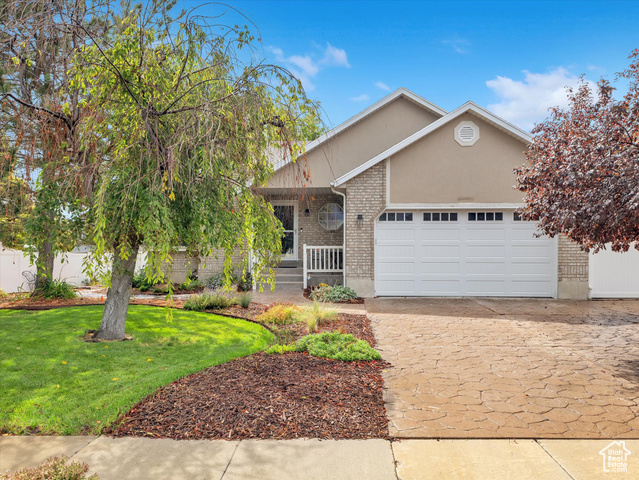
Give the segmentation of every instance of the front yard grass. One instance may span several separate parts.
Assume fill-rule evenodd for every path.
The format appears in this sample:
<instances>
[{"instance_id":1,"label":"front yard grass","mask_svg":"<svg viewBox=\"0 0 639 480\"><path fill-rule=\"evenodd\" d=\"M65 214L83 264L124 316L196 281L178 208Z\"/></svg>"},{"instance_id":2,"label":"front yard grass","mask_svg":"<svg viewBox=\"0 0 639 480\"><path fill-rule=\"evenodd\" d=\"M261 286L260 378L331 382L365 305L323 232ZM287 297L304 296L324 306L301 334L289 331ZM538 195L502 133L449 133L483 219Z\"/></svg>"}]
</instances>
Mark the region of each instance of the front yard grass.
<instances>
[{"instance_id":1,"label":"front yard grass","mask_svg":"<svg viewBox=\"0 0 639 480\"><path fill-rule=\"evenodd\" d=\"M136 403L160 387L188 374L262 350L272 342L272 334L260 326L246 321L209 314L173 310L173 320L168 322L164 308L130 305L127 320L127 333L133 337L132 341L87 343L81 339L87 330L98 328L104 306L99 305L41 311L0 310L0 433L81 434L97 434Z\"/></svg>"}]
</instances>

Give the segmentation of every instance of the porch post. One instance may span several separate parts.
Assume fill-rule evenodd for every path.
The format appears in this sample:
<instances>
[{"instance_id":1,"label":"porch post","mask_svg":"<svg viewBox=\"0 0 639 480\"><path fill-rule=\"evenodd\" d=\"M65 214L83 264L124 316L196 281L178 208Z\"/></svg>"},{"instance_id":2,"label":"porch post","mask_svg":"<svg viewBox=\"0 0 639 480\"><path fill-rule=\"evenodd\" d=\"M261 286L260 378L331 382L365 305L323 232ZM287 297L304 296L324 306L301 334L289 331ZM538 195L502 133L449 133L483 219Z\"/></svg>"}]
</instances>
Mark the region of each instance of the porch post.
<instances>
[{"instance_id":1,"label":"porch post","mask_svg":"<svg viewBox=\"0 0 639 480\"><path fill-rule=\"evenodd\" d=\"M307 287L307 248L306 244L303 244L303 288L306 289Z\"/></svg>"}]
</instances>

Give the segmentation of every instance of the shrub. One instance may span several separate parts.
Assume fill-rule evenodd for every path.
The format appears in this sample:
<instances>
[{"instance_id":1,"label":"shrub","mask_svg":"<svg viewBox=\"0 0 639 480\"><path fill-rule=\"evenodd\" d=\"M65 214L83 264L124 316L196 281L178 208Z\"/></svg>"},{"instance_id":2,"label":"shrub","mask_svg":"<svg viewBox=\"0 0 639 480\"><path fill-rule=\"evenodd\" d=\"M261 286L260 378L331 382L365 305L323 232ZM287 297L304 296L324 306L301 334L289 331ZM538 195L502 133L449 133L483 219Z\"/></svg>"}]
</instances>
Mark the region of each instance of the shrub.
<instances>
[{"instance_id":1,"label":"shrub","mask_svg":"<svg viewBox=\"0 0 639 480\"><path fill-rule=\"evenodd\" d=\"M250 272L247 272L245 276L244 277L240 276L238 277L236 281L237 285L239 291L246 292L251 291L253 288L253 281L252 276Z\"/></svg>"},{"instance_id":2,"label":"shrub","mask_svg":"<svg viewBox=\"0 0 639 480\"><path fill-rule=\"evenodd\" d=\"M313 333L317 331L318 326L325 323L337 319L337 311L329 308L317 301L314 301L312 306L307 307L302 310L299 315L299 318L307 324L308 332Z\"/></svg>"},{"instance_id":3,"label":"shrub","mask_svg":"<svg viewBox=\"0 0 639 480\"><path fill-rule=\"evenodd\" d=\"M89 467L87 464L76 462L67 463L67 457L55 457L49 459L38 467L30 468L24 468L6 476L1 476L0 478L10 480L85 480ZM86 480L98 480L97 473Z\"/></svg>"},{"instance_id":4,"label":"shrub","mask_svg":"<svg viewBox=\"0 0 639 480\"><path fill-rule=\"evenodd\" d=\"M142 292L146 292L156 285L161 283L161 279L148 279L144 271L140 271L134 275L132 281L132 287L138 289Z\"/></svg>"},{"instance_id":5,"label":"shrub","mask_svg":"<svg viewBox=\"0 0 639 480\"><path fill-rule=\"evenodd\" d=\"M295 352L297 348L295 344L274 344L267 348L265 351L266 354L281 354L291 352Z\"/></svg>"},{"instance_id":6,"label":"shrub","mask_svg":"<svg viewBox=\"0 0 639 480\"><path fill-rule=\"evenodd\" d=\"M223 272L220 272L208 278L204 281L204 287L215 290L225 286L226 285L225 280L225 276ZM237 284L238 280L237 276L232 272L230 279L230 284Z\"/></svg>"},{"instance_id":7,"label":"shrub","mask_svg":"<svg viewBox=\"0 0 639 480\"><path fill-rule=\"evenodd\" d=\"M237 304L237 299L223 292L208 292L198 295L193 295L185 302L183 307L185 310L198 311L203 311L208 309L217 310L229 307L229 306Z\"/></svg>"},{"instance_id":8,"label":"shrub","mask_svg":"<svg viewBox=\"0 0 639 480\"><path fill-rule=\"evenodd\" d=\"M4 299L8 297L8 295L1 287L0 289L0 299Z\"/></svg>"},{"instance_id":9,"label":"shrub","mask_svg":"<svg viewBox=\"0 0 639 480\"><path fill-rule=\"evenodd\" d=\"M294 323L298 320L296 317L300 309L294 305L289 305L279 304L270 308L265 312L258 316L256 320L263 323L284 324Z\"/></svg>"},{"instance_id":10,"label":"shrub","mask_svg":"<svg viewBox=\"0 0 639 480\"><path fill-rule=\"evenodd\" d=\"M72 285L68 284L65 280L47 280L43 285L36 293L37 295L47 299L70 299L77 298L77 295Z\"/></svg>"},{"instance_id":11,"label":"shrub","mask_svg":"<svg viewBox=\"0 0 639 480\"><path fill-rule=\"evenodd\" d=\"M357 339L351 334L342 334L338 332L327 332L319 334L305 336L298 340L296 344L296 351L305 351L314 356L344 361L358 361L381 360L381 355L374 349L366 341Z\"/></svg>"},{"instance_id":12,"label":"shrub","mask_svg":"<svg viewBox=\"0 0 639 480\"><path fill-rule=\"evenodd\" d=\"M202 287L202 282L196 279L191 279L190 277L186 279L186 281L178 285L178 290L191 291L196 290Z\"/></svg>"},{"instance_id":13,"label":"shrub","mask_svg":"<svg viewBox=\"0 0 639 480\"><path fill-rule=\"evenodd\" d=\"M238 302L241 307L245 309L249 308L252 298L252 294L249 292L245 292L238 297Z\"/></svg>"},{"instance_id":14,"label":"shrub","mask_svg":"<svg viewBox=\"0 0 639 480\"><path fill-rule=\"evenodd\" d=\"M311 300L323 301L324 302L338 302L358 298L356 292L351 288L339 285L332 286L332 287L325 284L321 284L316 288L314 289L310 295Z\"/></svg>"}]
</instances>

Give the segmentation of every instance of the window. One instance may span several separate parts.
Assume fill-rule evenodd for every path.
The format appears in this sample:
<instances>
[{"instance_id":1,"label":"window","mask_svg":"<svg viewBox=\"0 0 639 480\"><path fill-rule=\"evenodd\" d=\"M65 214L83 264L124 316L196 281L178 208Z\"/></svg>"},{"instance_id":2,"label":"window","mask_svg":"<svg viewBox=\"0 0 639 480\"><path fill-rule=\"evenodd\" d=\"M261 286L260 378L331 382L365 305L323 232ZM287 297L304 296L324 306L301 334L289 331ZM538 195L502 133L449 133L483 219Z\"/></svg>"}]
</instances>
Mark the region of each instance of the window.
<instances>
[{"instance_id":1,"label":"window","mask_svg":"<svg viewBox=\"0 0 639 480\"><path fill-rule=\"evenodd\" d=\"M318 220L320 224L324 229L329 230L336 230L340 228L343 224L343 210L341 206L336 203L328 203L320 208L318 215Z\"/></svg>"},{"instance_id":2,"label":"window","mask_svg":"<svg viewBox=\"0 0 639 480\"><path fill-rule=\"evenodd\" d=\"M514 212L513 216L513 220L516 221L524 221L521 216L518 212ZM536 216L532 216L534 217L529 220L531 221L539 221L539 218Z\"/></svg>"},{"instance_id":3,"label":"window","mask_svg":"<svg viewBox=\"0 0 639 480\"><path fill-rule=\"evenodd\" d=\"M384 213L380 215L378 221L382 222L386 221L409 222L413 221L413 212L387 212L389 213Z\"/></svg>"},{"instance_id":4,"label":"window","mask_svg":"<svg viewBox=\"0 0 639 480\"><path fill-rule=\"evenodd\" d=\"M503 212L468 212L468 221L503 221Z\"/></svg>"},{"instance_id":5,"label":"window","mask_svg":"<svg viewBox=\"0 0 639 480\"><path fill-rule=\"evenodd\" d=\"M458 221L458 214L455 212L425 212L423 215L423 221L429 222L432 221Z\"/></svg>"}]
</instances>

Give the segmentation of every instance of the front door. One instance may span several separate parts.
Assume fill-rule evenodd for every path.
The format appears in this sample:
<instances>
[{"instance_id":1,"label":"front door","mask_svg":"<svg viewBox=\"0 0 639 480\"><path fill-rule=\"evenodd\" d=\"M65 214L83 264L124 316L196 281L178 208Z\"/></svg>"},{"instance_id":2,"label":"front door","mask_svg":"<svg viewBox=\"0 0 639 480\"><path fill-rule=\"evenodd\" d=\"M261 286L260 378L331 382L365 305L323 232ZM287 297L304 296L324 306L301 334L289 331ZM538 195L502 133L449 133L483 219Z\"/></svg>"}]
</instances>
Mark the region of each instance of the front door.
<instances>
[{"instance_id":1,"label":"front door","mask_svg":"<svg viewBox=\"0 0 639 480\"><path fill-rule=\"evenodd\" d=\"M284 230L284 235L282 239L282 258L286 260L298 260L297 215L297 201L288 201L282 200L271 202L273 206L275 216L279 219L283 226Z\"/></svg>"}]
</instances>

